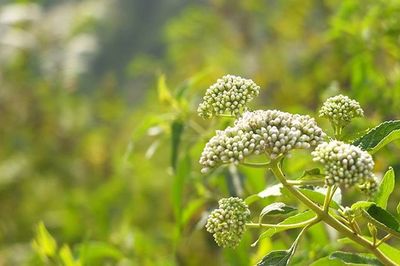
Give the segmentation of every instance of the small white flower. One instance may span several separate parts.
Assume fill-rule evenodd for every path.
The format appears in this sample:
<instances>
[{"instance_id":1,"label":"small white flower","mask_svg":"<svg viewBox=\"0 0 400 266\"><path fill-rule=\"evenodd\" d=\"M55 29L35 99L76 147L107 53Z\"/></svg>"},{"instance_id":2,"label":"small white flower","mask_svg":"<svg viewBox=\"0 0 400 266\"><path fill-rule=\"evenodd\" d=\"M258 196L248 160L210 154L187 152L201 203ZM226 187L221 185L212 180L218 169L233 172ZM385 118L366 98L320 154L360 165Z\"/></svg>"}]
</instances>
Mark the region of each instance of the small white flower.
<instances>
[{"instance_id":1,"label":"small white flower","mask_svg":"<svg viewBox=\"0 0 400 266\"><path fill-rule=\"evenodd\" d=\"M198 108L198 112L201 117L207 118L227 113L237 116L246 109L246 104L259 94L260 87L251 80L231 75L226 75L216 81L217 82L209 87Z\"/></svg>"},{"instance_id":2,"label":"small white flower","mask_svg":"<svg viewBox=\"0 0 400 266\"><path fill-rule=\"evenodd\" d=\"M315 151L312 152L313 160L322 163L324 166L327 174L326 179L326 183L329 185L336 185L340 186L342 185L347 188L357 184L363 185L376 179L372 171L374 166L374 162L371 155L367 152L360 149L359 147L339 141L323 142L316 147Z\"/></svg>"},{"instance_id":3,"label":"small white flower","mask_svg":"<svg viewBox=\"0 0 400 266\"><path fill-rule=\"evenodd\" d=\"M349 98L349 97L342 95L338 95L327 99L324 103L319 112L319 117L324 117L330 119L335 126L345 127L353 118L358 117L363 117L363 111L358 102Z\"/></svg>"},{"instance_id":4,"label":"small white flower","mask_svg":"<svg viewBox=\"0 0 400 266\"><path fill-rule=\"evenodd\" d=\"M325 134L317 125L314 119L307 116L287 113L276 110L259 110L251 112L245 112L240 118L236 120L233 127L229 127L222 131L217 131L215 136L209 140L204 149L200 159L200 163L203 167L202 172L205 173L221 164L242 162L246 156L264 153L269 154L271 158L275 158L281 154L286 154L295 148L302 149L307 149L320 143L323 139Z\"/></svg>"}]
</instances>

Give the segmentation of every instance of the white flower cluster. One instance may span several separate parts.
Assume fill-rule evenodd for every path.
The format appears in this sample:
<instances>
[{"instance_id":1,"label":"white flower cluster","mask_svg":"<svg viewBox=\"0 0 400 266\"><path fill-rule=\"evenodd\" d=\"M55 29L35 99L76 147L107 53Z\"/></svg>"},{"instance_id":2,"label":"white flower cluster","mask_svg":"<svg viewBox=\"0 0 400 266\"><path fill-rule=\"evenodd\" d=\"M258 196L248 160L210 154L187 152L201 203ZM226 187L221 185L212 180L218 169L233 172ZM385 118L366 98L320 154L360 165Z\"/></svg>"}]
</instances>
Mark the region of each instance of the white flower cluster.
<instances>
[{"instance_id":1,"label":"white flower cluster","mask_svg":"<svg viewBox=\"0 0 400 266\"><path fill-rule=\"evenodd\" d=\"M236 247L239 243L246 228L246 223L250 217L250 211L245 203L242 199L235 197L227 198L219 200L219 208L212 211L208 218L206 225L207 231L213 234L215 240L218 245L224 247Z\"/></svg>"},{"instance_id":2,"label":"white flower cluster","mask_svg":"<svg viewBox=\"0 0 400 266\"><path fill-rule=\"evenodd\" d=\"M292 114L275 110L258 110L251 112L246 112L235 122L233 127L229 127L222 131L217 131L215 136L209 140L204 149L199 162L203 166L202 173L206 173L211 169L216 167L221 164L230 163L239 163L243 161L245 157L254 154L268 153L273 158L286 153L293 149L307 149L320 143L326 135L317 125L314 119L306 115Z\"/></svg>"},{"instance_id":3,"label":"white flower cluster","mask_svg":"<svg viewBox=\"0 0 400 266\"><path fill-rule=\"evenodd\" d=\"M339 141L323 142L314 149L316 150L312 152L314 161L321 162L324 166L327 174L326 179L326 183L329 185L335 185L347 187L350 187L357 184L363 186L369 184L371 180L375 180L375 176L372 172L374 166L374 162L371 155L367 152L362 150L358 147ZM365 188L369 189L369 185Z\"/></svg>"},{"instance_id":4,"label":"white flower cluster","mask_svg":"<svg viewBox=\"0 0 400 266\"><path fill-rule=\"evenodd\" d=\"M340 126L344 126L350 122L352 118L357 117L363 117L363 111L358 102L349 98L349 97L342 95L338 95L327 99L324 103L319 112L319 117L325 117L331 120L335 125Z\"/></svg>"},{"instance_id":5,"label":"white flower cluster","mask_svg":"<svg viewBox=\"0 0 400 266\"><path fill-rule=\"evenodd\" d=\"M198 110L199 115L204 118L208 118L217 115L228 113L236 116L246 109L246 104L259 94L260 87L251 80L231 75L226 75L221 78L207 90L202 103L199 105Z\"/></svg>"}]
</instances>

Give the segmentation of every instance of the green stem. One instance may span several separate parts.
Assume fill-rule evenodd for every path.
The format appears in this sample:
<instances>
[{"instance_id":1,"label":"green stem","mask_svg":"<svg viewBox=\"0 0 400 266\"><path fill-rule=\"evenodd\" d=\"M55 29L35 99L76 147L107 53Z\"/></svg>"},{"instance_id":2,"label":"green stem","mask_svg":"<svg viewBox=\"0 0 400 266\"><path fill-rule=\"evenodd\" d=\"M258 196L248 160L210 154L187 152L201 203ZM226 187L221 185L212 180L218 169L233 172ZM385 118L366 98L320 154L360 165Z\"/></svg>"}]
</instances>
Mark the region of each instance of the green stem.
<instances>
[{"instance_id":1,"label":"green stem","mask_svg":"<svg viewBox=\"0 0 400 266\"><path fill-rule=\"evenodd\" d=\"M315 221L316 217L312 218L303 222L292 224L273 224L255 223L246 223L246 227L253 228L277 228L292 229L306 226Z\"/></svg>"},{"instance_id":2,"label":"green stem","mask_svg":"<svg viewBox=\"0 0 400 266\"><path fill-rule=\"evenodd\" d=\"M261 163L249 162L241 162L243 163L239 163L242 165L255 168L266 168L270 166L270 163L269 162L265 163Z\"/></svg>"},{"instance_id":3,"label":"green stem","mask_svg":"<svg viewBox=\"0 0 400 266\"><path fill-rule=\"evenodd\" d=\"M324 185L325 183L325 181L320 179L311 180L313 179L309 180L287 180L288 184L296 186L304 186L308 185L317 186Z\"/></svg>"},{"instance_id":4,"label":"green stem","mask_svg":"<svg viewBox=\"0 0 400 266\"><path fill-rule=\"evenodd\" d=\"M391 238L392 238L393 235L391 234L387 234L387 235L377 242L375 246L377 247L381 245L383 243Z\"/></svg>"},{"instance_id":5,"label":"green stem","mask_svg":"<svg viewBox=\"0 0 400 266\"><path fill-rule=\"evenodd\" d=\"M364 247L371 252L385 265L390 265L395 266L396 264L389 258L372 244L370 241L359 235L354 233L350 228L341 223L335 218L330 215L318 206L303 194L296 189L288 183L279 165L279 161L274 160L270 166L273 173L276 177L291 193L294 196L304 204L316 213L321 220L355 242Z\"/></svg>"}]
</instances>

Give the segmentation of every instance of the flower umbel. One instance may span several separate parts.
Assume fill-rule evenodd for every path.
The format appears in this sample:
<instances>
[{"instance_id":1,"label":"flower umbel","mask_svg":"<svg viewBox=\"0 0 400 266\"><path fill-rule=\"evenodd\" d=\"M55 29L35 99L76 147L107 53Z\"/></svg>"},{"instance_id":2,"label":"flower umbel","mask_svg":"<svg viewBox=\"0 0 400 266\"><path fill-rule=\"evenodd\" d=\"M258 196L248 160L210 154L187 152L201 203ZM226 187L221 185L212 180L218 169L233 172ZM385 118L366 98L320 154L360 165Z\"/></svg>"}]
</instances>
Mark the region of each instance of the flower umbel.
<instances>
[{"instance_id":1,"label":"flower umbel","mask_svg":"<svg viewBox=\"0 0 400 266\"><path fill-rule=\"evenodd\" d=\"M235 122L233 127L229 127L222 131L217 131L215 136L206 144L200 159L200 163L203 167L202 172L205 173L221 164L230 163L239 163L243 161L245 157L254 154L267 153L272 159L281 154L287 153L293 149L307 149L320 143L323 139L325 134L317 125L314 119L306 115L302 115L292 114L275 110L258 110L251 112L246 112Z\"/></svg>"},{"instance_id":2,"label":"flower umbel","mask_svg":"<svg viewBox=\"0 0 400 266\"><path fill-rule=\"evenodd\" d=\"M332 141L320 144L312 153L314 160L323 164L327 173L326 182L329 185L337 185L339 186L344 185L344 187L350 187L356 184L366 185L371 180L375 180L375 176L372 172L374 166L374 162L371 155L367 152L360 149L359 147L339 141Z\"/></svg>"},{"instance_id":3,"label":"flower umbel","mask_svg":"<svg viewBox=\"0 0 400 266\"><path fill-rule=\"evenodd\" d=\"M347 125L353 118L358 117L363 117L363 111L358 102L349 98L349 97L342 95L338 95L327 99L324 103L319 112L319 116L322 117L328 118L335 126L339 127L343 127Z\"/></svg>"},{"instance_id":4,"label":"flower umbel","mask_svg":"<svg viewBox=\"0 0 400 266\"><path fill-rule=\"evenodd\" d=\"M199 115L204 118L209 118L217 115L221 115L227 113L237 116L246 109L246 104L259 94L260 87L251 80L231 75L226 75L217 80L217 82L209 87L203 99L203 102L199 105L198 110Z\"/></svg>"},{"instance_id":5,"label":"flower umbel","mask_svg":"<svg viewBox=\"0 0 400 266\"><path fill-rule=\"evenodd\" d=\"M212 211L208 218L206 226L207 231L212 234L216 242L219 246L226 247L236 247L239 243L246 228L246 223L250 217L250 211L245 203L241 198L234 197L219 199L219 208Z\"/></svg>"}]
</instances>

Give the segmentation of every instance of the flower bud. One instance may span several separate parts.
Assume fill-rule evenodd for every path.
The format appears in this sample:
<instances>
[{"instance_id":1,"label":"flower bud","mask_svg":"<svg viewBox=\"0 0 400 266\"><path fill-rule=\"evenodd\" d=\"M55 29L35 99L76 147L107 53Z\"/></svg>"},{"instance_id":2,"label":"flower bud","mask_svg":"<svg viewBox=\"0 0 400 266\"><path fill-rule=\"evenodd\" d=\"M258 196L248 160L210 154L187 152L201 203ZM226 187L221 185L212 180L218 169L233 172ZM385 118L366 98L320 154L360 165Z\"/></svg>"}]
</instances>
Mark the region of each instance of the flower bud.
<instances>
[{"instance_id":1,"label":"flower bud","mask_svg":"<svg viewBox=\"0 0 400 266\"><path fill-rule=\"evenodd\" d=\"M237 116L245 110L247 103L251 101L256 96L259 94L260 87L251 80L231 75L226 75L216 81L217 82L209 87L203 99L203 102L199 104L198 111L199 115L204 118L208 118L227 113Z\"/></svg>"},{"instance_id":2,"label":"flower bud","mask_svg":"<svg viewBox=\"0 0 400 266\"><path fill-rule=\"evenodd\" d=\"M363 117L363 111L360 106L360 105L357 101L353 100L346 96L342 95L338 95L327 99L324 103L319 112L319 116L327 118L336 126L343 127L347 125L353 118L358 117Z\"/></svg>"},{"instance_id":3,"label":"flower bud","mask_svg":"<svg viewBox=\"0 0 400 266\"><path fill-rule=\"evenodd\" d=\"M375 180L374 174L372 172L374 166L374 162L371 155L367 152L362 150L358 147L339 141L333 141L327 142L321 144L316 147L315 151L312 152L313 160L321 163L324 165L326 172L326 183L329 185L335 185L340 186L342 185L347 188L357 184L370 187L369 183L373 180Z\"/></svg>"},{"instance_id":4,"label":"flower bud","mask_svg":"<svg viewBox=\"0 0 400 266\"><path fill-rule=\"evenodd\" d=\"M233 163L241 163L248 155L266 153L274 158L281 154L285 154L296 148L299 149L307 149L320 143L323 139L325 134L317 125L314 119L307 116L287 113L276 110L259 110L251 112L245 112L240 118L236 120L233 127L229 127L222 131L217 131L215 136L206 144L200 159L200 163L203 167L202 172L204 173L222 164Z\"/></svg>"},{"instance_id":5,"label":"flower bud","mask_svg":"<svg viewBox=\"0 0 400 266\"><path fill-rule=\"evenodd\" d=\"M219 201L219 208L212 211L207 220L206 227L207 231L212 234L216 242L219 246L226 247L236 247L239 243L246 228L246 223L250 218L250 211L245 203L242 199L235 197L231 197L229 198L224 198Z\"/></svg>"}]
</instances>

